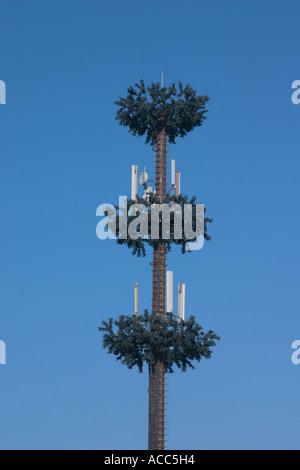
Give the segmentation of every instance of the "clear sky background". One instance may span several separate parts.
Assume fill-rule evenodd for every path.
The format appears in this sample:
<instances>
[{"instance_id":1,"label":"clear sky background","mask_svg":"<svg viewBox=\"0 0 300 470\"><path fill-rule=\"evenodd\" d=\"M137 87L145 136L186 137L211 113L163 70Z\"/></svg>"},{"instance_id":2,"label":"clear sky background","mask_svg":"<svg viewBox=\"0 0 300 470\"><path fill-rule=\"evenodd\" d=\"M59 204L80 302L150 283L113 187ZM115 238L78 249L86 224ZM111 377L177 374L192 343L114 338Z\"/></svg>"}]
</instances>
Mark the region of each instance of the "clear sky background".
<instances>
[{"instance_id":1,"label":"clear sky background","mask_svg":"<svg viewBox=\"0 0 300 470\"><path fill-rule=\"evenodd\" d=\"M0 130L1 296L0 339L7 343L7 366L0 366L0 448L5 449L145 449L147 445L148 403L148 377L126 369L102 349L98 327L107 317L133 313L133 287L139 280L142 309L151 307L151 255L142 260L133 258L129 250L110 241L99 241L96 236L96 208L100 203L117 203L119 195L130 194L131 164L146 165L153 178L155 154L142 138L133 137L115 121L115 100L126 93L127 87L143 77L146 82L159 81L163 63L166 86L179 80L210 96L208 119L203 126L168 148L182 174L182 192L197 195L215 221L209 228L212 239L201 251L183 257L176 248L168 258L168 267L174 271L174 281L187 283L187 314L194 314L205 329L214 329L222 338L211 360L200 363L194 371L168 376L168 449L299 449L300 405L300 366L291 364L292 341L300 339L299 248L300 233L299 212L300 155L299 148L300 105L291 104L292 82L300 79L299 54L300 32L300 0L179 0L152 1L124 0L0 0L0 78L7 84L7 104L0 107Z\"/></svg>"}]
</instances>

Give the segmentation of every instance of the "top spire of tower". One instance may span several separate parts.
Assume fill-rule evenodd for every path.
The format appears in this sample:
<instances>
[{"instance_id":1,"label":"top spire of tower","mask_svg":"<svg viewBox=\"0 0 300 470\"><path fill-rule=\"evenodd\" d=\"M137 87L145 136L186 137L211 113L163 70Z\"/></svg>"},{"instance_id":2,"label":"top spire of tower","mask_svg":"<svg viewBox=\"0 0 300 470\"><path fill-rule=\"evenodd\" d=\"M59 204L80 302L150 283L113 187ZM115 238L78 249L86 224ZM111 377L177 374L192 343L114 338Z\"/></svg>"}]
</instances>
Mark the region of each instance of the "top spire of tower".
<instances>
[{"instance_id":1,"label":"top spire of tower","mask_svg":"<svg viewBox=\"0 0 300 470\"><path fill-rule=\"evenodd\" d=\"M161 90L164 86L164 78L163 67L162 65L162 69L161 82Z\"/></svg>"}]
</instances>

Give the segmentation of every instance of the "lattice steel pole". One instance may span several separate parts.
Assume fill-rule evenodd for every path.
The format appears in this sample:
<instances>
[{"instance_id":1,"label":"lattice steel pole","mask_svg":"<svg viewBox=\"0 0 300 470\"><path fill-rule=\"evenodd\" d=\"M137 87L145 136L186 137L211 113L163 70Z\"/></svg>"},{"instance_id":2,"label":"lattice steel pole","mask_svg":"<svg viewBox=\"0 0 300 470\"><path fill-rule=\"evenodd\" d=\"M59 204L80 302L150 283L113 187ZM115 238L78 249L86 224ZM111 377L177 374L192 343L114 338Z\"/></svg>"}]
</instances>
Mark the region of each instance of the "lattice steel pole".
<instances>
[{"instance_id":1,"label":"lattice steel pole","mask_svg":"<svg viewBox=\"0 0 300 470\"><path fill-rule=\"evenodd\" d=\"M165 371L163 362L158 361L153 370L149 369L149 427L148 446L149 450L164 450L165 442ZM153 312L162 317L165 317L165 301L166 279L166 254L165 243L160 240L154 248L153 257L153 289L152 308ZM156 196L162 204L166 195L166 147L167 135L164 127L162 130L158 132L156 146Z\"/></svg>"}]
</instances>

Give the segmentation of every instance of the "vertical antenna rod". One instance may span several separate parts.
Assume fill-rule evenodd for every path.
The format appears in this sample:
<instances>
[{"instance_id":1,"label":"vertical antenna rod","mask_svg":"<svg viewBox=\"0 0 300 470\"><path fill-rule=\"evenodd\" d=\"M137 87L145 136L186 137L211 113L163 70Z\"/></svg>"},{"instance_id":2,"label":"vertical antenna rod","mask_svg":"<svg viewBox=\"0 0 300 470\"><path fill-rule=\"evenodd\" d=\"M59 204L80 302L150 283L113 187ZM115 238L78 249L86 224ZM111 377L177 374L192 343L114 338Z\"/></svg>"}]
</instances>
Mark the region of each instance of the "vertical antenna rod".
<instances>
[{"instance_id":1,"label":"vertical antenna rod","mask_svg":"<svg viewBox=\"0 0 300 470\"><path fill-rule=\"evenodd\" d=\"M139 286L137 281L134 291L134 311L135 315L139 316Z\"/></svg>"},{"instance_id":2,"label":"vertical antenna rod","mask_svg":"<svg viewBox=\"0 0 300 470\"><path fill-rule=\"evenodd\" d=\"M180 196L181 192L181 175L179 171L176 171L176 196Z\"/></svg>"},{"instance_id":3,"label":"vertical antenna rod","mask_svg":"<svg viewBox=\"0 0 300 470\"><path fill-rule=\"evenodd\" d=\"M167 271L167 313L173 313L173 272L171 271Z\"/></svg>"},{"instance_id":4,"label":"vertical antenna rod","mask_svg":"<svg viewBox=\"0 0 300 470\"><path fill-rule=\"evenodd\" d=\"M178 318L181 318L181 285L182 284L178 283Z\"/></svg>"},{"instance_id":5,"label":"vertical antenna rod","mask_svg":"<svg viewBox=\"0 0 300 470\"><path fill-rule=\"evenodd\" d=\"M186 289L186 285L184 284L180 284L179 282L178 287L178 318L184 321L185 319L185 301L186 295L185 296Z\"/></svg>"},{"instance_id":6,"label":"vertical antenna rod","mask_svg":"<svg viewBox=\"0 0 300 470\"><path fill-rule=\"evenodd\" d=\"M131 199L133 200L137 200L138 190L138 166L134 165L132 165L132 169L131 188Z\"/></svg>"},{"instance_id":7,"label":"vertical antenna rod","mask_svg":"<svg viewBox=\"0 0 300 470\"><path fill-rule=\"evenodd\" d=\"M184 322L185 319L185 288L186 288L185 284L181 284L181 317Z\"/></svg>"},{"instance_id":8,"label":"vertical antenna rod","mask_svg":"<svg viewBox=\"0 0 300 470\"><path fill-rule=\"evenodd\" d=\"M171 159L171 182L172 192L172 196L174 196L174 189L176 185L176 174L175 159Z\"/></svg>"}]
</instances>

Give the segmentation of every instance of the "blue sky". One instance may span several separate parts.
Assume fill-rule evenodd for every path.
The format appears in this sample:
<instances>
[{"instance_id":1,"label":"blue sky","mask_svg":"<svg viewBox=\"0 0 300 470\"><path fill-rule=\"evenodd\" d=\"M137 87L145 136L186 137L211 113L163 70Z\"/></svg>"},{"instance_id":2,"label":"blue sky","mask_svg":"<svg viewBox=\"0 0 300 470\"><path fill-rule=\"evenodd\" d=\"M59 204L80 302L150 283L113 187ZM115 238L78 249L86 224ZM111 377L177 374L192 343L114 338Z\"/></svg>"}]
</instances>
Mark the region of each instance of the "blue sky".
<instances>
[{"instance_id":1,"label":"blue sky","mask_svg":"<svg viewBox=\"0 0 300 470\"><path fill-rule=\"evenodd\" d=\"M0 204L1 222L0 337L7 345L7 366L0 366L0 448L5 449L144 449L147 445L147 397L148 377L128 370L103 351L97 327L103 319L133 312L133 286L140 281L141 308L151 306L151 255L144 260L134 259L125 247L116 246L113 241L99 241L96 236L96 208L100 203L116 203L119 195L129 194L131 164L144 165L154 174L154 154L142 138L134 138L114 120L116 98L125 94L127 87L143 77L146 82L159 81L163 63L166 85L179 80L210 96L208 119L203 126L168 148L182 174L182 191L197 195L215 221L209 228L213 240L200 251L183 257L177 249L168 257L168 267L174 271L174 281L187 283L187 314L194 314L205 329L214 329L222 338L211 360L199 364L195 371L168 376L168 449L299 449L300 410L299 406L300 366L291 364L292 342L300 339L299 250L300 229L299 216L299 139L300 107L291 103L292 81L300 79L298 52L300 3L295 0L142 1L90 0L0 0L0 77L7 85L7 104L0 107Z\"/></svg>"}]
</instances>

